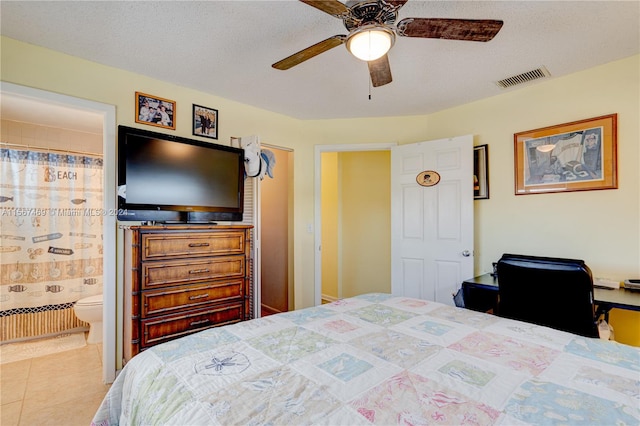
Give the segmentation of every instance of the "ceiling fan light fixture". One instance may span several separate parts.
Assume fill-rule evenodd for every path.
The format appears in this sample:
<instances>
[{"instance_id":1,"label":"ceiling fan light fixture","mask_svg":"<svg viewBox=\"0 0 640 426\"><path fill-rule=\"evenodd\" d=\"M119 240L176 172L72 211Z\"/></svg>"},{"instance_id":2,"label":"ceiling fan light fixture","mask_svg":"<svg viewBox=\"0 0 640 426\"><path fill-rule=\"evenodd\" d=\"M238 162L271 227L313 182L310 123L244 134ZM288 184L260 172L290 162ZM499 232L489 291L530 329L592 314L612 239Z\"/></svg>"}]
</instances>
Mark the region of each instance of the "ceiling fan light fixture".
<instances>
[{"instance_id":1,"label":"ceiling fan light fixture","mask_svg":"<svg viewBox=\"0 0 640 426\"><path fill-rule=\"evenodd\" d=\"M350 53L360 60L367 61L372 61L380 58L388 52L395 42L395 33L388 28L376 25L370 26L363 26L352 32L347 39L346 46Z\"/></svg>"}]
</instances>

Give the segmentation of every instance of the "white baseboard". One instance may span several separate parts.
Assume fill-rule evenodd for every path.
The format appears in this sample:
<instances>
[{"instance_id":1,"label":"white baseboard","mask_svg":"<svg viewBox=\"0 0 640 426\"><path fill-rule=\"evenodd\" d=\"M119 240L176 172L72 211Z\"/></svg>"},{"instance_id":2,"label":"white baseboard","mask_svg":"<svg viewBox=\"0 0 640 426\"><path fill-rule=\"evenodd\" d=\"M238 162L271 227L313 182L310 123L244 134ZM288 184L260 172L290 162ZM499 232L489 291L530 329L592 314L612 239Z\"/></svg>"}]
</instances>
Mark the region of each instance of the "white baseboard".
<instances>
[{"instance_id":1,"label":"white baseboard","mask_svg":"<svg viewBox=\"0 0 640 426\"><path fill-rule=\"evenodd\" d=\"M325 303L331 303L336 301L340 299L339 298L331 296L324 294L322 294L321 297L322 302Z\"/></svg>"}]
</instances>

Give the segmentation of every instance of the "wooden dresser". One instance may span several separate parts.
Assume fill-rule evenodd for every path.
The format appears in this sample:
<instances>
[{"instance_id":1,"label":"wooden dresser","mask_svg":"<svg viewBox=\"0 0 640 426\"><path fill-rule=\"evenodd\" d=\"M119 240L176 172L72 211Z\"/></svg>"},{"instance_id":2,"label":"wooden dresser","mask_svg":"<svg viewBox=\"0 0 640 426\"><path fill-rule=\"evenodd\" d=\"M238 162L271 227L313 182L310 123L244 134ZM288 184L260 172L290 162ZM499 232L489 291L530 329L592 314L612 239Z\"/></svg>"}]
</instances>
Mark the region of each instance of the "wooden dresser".
<instances>
[{"instance_id":1,"label":"wooden dresser","mask_svg":"<svg viewBox=\"0 0 640 426\"><path fill-rule=\"evenodd\" d=\"M228 226L206 225L168 225L164 226L133 226L125 230L123 348L125 363L139 352L151 346L209 328L250 319L253 315L253 294L250 284L251 260L250 256L251 226L237 225Z\"/></svg>"}]
</instances>

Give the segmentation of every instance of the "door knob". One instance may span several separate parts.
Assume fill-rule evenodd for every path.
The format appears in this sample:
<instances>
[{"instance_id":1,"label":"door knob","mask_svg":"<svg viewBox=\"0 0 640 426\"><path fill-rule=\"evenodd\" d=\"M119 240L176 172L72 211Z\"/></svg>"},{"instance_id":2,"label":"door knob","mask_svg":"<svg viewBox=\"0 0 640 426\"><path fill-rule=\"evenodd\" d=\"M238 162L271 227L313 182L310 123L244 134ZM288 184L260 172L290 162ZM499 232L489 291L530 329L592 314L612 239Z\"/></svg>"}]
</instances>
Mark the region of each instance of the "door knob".
<instances>
[{"instance_id":1,"label":"door knob","mask_svg":"<svg viewBox=\"0 0 640 426\"><path fill-rule=\"evenodd\" d=\"M465 257L469 257L471 254L472 253L468 250L464 250L462 253L463 256Z\"/></svg>"}]
</instances>

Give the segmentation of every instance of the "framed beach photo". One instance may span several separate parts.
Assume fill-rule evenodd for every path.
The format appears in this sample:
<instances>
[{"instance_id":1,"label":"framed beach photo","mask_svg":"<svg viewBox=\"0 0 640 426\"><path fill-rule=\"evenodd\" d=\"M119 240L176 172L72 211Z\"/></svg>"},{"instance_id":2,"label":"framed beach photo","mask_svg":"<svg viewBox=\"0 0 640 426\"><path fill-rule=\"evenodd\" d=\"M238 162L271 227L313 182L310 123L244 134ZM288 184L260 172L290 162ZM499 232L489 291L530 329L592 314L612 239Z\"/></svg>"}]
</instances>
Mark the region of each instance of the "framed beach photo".
<instances>
[{"instance_id":1,"label":"framed beach photo","mask_svg":"<svg viewBox=\"0 0 640 426\"><path fill-rule=\"evenodd\" d=\"M193 123L192 131L194 136L200 136L214 139L218 139L218 110L194 104L193 105L193 113L192 117Z\"/></svg>"},{"instance_id":2,"label":"framed beach photo","mask_svg":"<svg viewBox=\"0 0 640 426\"><path fill-rule=\"evenodd\" d=\"M489 199L489 180L488 157L488 144L474 146L474 199Z\"/></svg>"},{"instance_id":3,"label":"framed beach photo","mask_svg":"<svg viewBox=\"0 0 640 426\"><path fill-rule=\"evenodd\" d=\"M146 94L139 92L135 92L135 122L169 129L175 130L176 102L155 96Z\"/></svg>"},{"instance_id":4,"label":"framed beach photo","mask_svg":"<svg viewBox=\"0 0 640 426\"><path fill-rule=\"evenodd\" d=\"M547 127L514 134L515 188L515 195L606 189L616 189L618 185L617 180L617 114L603 116Z\"/></svg>"}]
</instances>

